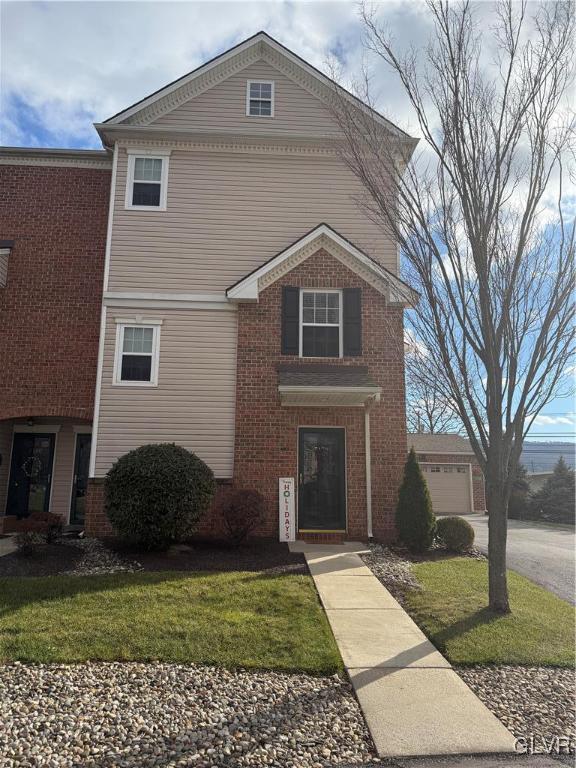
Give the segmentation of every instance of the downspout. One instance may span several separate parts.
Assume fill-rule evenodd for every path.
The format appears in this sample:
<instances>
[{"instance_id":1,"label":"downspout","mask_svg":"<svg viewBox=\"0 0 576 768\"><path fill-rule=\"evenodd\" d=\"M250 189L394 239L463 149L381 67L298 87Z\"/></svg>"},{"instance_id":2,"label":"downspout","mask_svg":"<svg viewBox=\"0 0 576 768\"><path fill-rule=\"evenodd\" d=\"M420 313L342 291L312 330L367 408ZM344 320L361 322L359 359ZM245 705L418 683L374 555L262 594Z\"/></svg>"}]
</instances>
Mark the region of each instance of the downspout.
<instances>
[{"instance_id":1,"label":"downspout","mask_svg":"<svg viewBox=\"0 0 576 768\"><path fill-rule=\"evenodd\" d=\"M373 537L372 508L372 493L371 470L371 447L370 424L370 411L375 399L371 398L365 404L365 466L366 486L367 534L370 541Z\"/></svg>"}]
</instances>

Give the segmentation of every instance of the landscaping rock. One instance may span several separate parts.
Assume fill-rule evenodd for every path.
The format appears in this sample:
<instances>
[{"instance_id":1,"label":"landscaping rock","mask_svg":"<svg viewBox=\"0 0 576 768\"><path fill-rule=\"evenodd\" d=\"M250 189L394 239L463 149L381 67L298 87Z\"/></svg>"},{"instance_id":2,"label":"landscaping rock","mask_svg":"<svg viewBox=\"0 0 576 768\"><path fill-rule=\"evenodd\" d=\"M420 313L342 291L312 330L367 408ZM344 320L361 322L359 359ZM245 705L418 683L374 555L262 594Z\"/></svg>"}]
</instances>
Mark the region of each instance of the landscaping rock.
<instances>
[{"instance_id":1,"label":"landscaping rock","mask_svg":"<svg viewBox=\"0 0 576 768\"><path fill-rule=\"evenodd\" d=\"M411 569L411 563L388 548L376 543L369 543L370 553L361 554L361 557L376 577L391 593L398 601L402 603L406 590L420 589L420 585Z\"/></svg>"},{"instance_id":2,"label":"landscaping rock","mask_svg":"<svg viewBox=\"0 0 576 768\"><path fill-rule=\"evenodd\" d=\"M535 753L549 752L549 745L553 744L552 755L557 746L560 754L566 754L566 739L571 743L571 754L575 755L576 743L576 709L574 695L576 676L575 670L547 667L524 667L504 665L492 666L479 665L472 667L460 667L455 670L483 702L518 739L527 739L526 749ZM563 737L562 741L555 745L555 739Z\"/></svg>"},{"instance_id":3,"label":"landscaping rock","mask_svg":"<svg viewBox=\"0 0 576 768\"><path fill-rule=\"evenodd\" d=\"M100 540L93 538L62 540L73 547L82 549L83 553L72 569L62 573L70 575L97 575L124 572L134 572L142 570L141 564L134 560L129 560L121 556L104 545Z\"/></svg>"},{"instance_id":4,"label":"landscaping rock","mask_svg":"<svg viewBox=\"0 0 576 768\"><path fill-rule=\"evenodd\" d=\"M314 768L330 765L357 765L373 758L371 742L358 705L347 682L338 677L318 678L305 675L224 670L220 668L158 663L96 663L77 665L25 665L16 663L0 667L0 767L5 768L36 766L99 768L116 768L162 766L166 768L185 766L208 767L274 766L278 768Z\"/></svg>"}]
</instances>

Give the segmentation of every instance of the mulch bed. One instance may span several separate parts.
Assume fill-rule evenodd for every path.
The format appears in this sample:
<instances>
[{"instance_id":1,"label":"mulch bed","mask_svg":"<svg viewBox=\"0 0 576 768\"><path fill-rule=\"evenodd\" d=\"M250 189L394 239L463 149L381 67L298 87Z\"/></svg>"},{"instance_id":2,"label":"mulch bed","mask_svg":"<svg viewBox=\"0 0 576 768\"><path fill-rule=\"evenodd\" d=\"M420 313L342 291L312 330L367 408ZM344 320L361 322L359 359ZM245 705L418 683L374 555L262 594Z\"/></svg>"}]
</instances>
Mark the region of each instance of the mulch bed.
<instances>
[{"instance_id":1,"label":"mulch bed","mask_svg":"<svg viewBox=\"0 0 576 768\"><path fill-rule=\"evenodd\" d=\"M96 546L88 564L85 557L89 540L68 539L64 542L45 545L37 552L27 556L14 552L0 557L0 577L40 577L72 572L76 574L124 570L121 564L125 563L127 570L164 571L238 571L261 572L271 575L308 573L303 553L290 553L287 545L273 540L254 541L238 546L231 546L221 542L198 542L176 545L166 552L143 552L128 548L119 542L109 541L103 546Z\"/></svg>"},{"instance_id":2,"label":"mulch bed","mask_svg":"<svg viewBox=\"0 0 576 768\"><path fill-rule=\"evenodd\" d=\"M239 546L232 546L219 542L192 542L188 544L176 545L166 552L137 552L114 542L107 543L113 550L129 559L135 560L147 571L238 571L265 572L272 576L285 573L296 574L304 574L308 572L303 554L290 552L287 544L272 540L250 542Z\"/></svg>"},{"instance_id":3,"label":"mulch bed","mask_svg":"<svg viewBox=\"0 0 576 768\"><path fill-rule=\"evenodd\" d=\"M70 543L56 543L44 545L38 552L28 556L24 556L15 551L0 557L0 577L39 577L56 575L74 568L83 555L83 550Z\"/></svg>"}]
</instances>

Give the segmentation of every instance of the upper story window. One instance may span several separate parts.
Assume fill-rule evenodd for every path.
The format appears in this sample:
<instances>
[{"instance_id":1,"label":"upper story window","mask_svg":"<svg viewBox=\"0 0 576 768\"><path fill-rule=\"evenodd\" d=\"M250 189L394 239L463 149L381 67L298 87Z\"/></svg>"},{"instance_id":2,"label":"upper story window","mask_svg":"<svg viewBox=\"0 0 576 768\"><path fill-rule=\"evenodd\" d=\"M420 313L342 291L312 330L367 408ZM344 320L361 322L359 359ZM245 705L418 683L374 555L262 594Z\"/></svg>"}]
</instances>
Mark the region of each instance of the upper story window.
<instances>
[{"instance_id":1,"label":"upper story window","mask_svg":"<svg viewBox=\"0 0 576 768\"><path fill-rule=\"evenodd\" d=\"M246 114L249 116L259 116L274 117L274 81L257 81L249 80L247 83L246 108Z\"/></svg>"},{"instance_id":2,"label":"upper story window","mask_svg":"<svg viewBox=\"0 0 576 768\"><path fill-rule=\"evenodd\" d=\"M157 386L158 378L160 321L150 321L155 324L133 324L128 321L117 321L116 354L115 359L114 384L120 385Z\"/></svg>"},{"instance_id":3,"label":"upper story window","mask_svg":"<svg viewBox=\"0 0 576 768\"><path fill-rule=\"evenodd\" d=\"M149 153L128 150L128 166L126 196L126 208L141 210L166 210L167 196L168 164L168 153L159 152Z\"/></svg>"},{"instance_id":4,"label":"upper story window","mask_svg":"<svg viewBox=\"0 0 576 768\"><path fill-rule=\"evenodd\" d=\"M341 292L337 290L311 290L303 289L301 293L300 356L305 357L342 357L342 329Z\"/></svg>"},{"instance_id":5,"label":"upper story window","mask_svg":"<svg viewBox=\"0 0 576 768\"><path fill-rule=\"evenodd\" d=\"M358 287L348 287L340 289L302 288L294 286L282 286L281 322L281 354L305 357L331 357L336 358L362 356L362 290Z\"/></svg>"}]
</instances>

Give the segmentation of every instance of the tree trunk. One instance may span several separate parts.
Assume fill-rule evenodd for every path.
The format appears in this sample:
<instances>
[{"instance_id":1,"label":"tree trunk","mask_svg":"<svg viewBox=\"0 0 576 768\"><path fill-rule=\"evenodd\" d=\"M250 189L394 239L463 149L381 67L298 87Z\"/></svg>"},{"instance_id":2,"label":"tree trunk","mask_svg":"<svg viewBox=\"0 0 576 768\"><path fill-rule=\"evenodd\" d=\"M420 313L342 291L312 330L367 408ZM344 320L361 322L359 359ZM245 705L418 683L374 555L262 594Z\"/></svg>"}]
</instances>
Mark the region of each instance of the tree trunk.
<instances>
[{"instance_id":1,"label":"tree trunk","mask_svg":"<svg viewBox=\"0 0 576 768\"><path fill-rule=\"evenodd\" d=\"M486 489L487 493L488 525L489 533L488 548L489 564L489 607L493 612L503 614L510 613L507 579L506 556L507 524L507 508L505 484L502 477L487 477Z\"/></svg>"}]
</instances>

